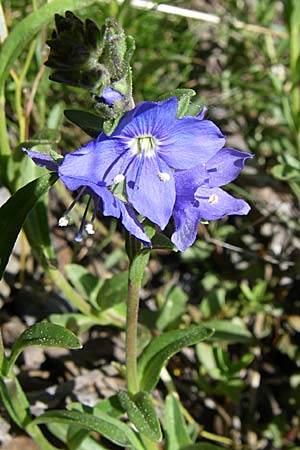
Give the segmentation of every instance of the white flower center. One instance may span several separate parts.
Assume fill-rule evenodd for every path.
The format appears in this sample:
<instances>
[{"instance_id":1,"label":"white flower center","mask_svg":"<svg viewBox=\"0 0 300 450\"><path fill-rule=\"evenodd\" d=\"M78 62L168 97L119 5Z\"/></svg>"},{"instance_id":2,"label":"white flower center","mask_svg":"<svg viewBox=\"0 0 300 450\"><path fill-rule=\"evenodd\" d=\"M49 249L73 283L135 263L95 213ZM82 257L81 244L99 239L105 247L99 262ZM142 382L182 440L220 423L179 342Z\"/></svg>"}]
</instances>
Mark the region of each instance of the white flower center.
<instances>
[{"instance_id":1,"label":"white flower center","mask_svg":"<svg viewBox=\"0 0 300 450\"><path fill-rule=\"evenodd\" d=\"M158 147L157 142L155 137L151 135L146 135L144 136L136 137L131 140L130 145L131 150L134 156L135 155L140 155L144 152L145 157L149 158L154 156L157 148Z\"/></svg>"},{"instance_id":2,"label":"white flower center","mask_svg":"<svg viewBox=\"0 0 300 450\"><path fill-rule=\"evenodd\" d=\"M210 204L214 204L218 203L219 199L217 194L213 194L209 197L208 201Z\"/></svg>"}]
</instances>

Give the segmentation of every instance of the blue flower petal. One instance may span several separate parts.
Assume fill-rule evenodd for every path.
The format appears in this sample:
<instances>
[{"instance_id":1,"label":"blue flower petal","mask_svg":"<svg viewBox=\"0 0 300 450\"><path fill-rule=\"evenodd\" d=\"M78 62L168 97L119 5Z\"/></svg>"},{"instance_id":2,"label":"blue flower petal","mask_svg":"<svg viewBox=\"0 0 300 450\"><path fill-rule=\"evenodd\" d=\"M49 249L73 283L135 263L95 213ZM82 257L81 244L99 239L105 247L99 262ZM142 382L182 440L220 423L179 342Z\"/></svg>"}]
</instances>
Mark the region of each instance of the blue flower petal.
<instances>
[{"instance_id":1,"label":"blue flower petal","mask_svg":"<svg viewBox=\"0 0 300 450\"><path fill-rule=\"evenodd\" d=\"M34 161L34 162L37 166L44 167L51 171L57 171L58 165L53 159L50 155L28 150L24 148L21 149Z\"/></svg>"},{"instance_id":2,"label":"blue flower petal","mask_svg":"<svg viewBox=\"0 0 300 450\"><path fill-rule=\"evenodd\" d=\"M203 120L208 110L206 106L203 106L203 107L199 114L196 116L198 120Z\"/></svg>"},{"instance_id":3,"label":"blue flower petal","mask_svg":"<svg viewBox=\"0 0 300 450\"><path fill-rule=\"evenodd\" d=\"M126 177L128 199L133 206L138 212L158 225L163 230L167 224L171 216L175 200L175 186L173 174L170 168L162 161L156 158L144 158L144 162L139 158L135 158L129 167ZM164 181L160 180L160 174L166 174L168 180Z\"/></svg>"},{"instance_id":4,"label":"blue flower petal","mask_svg":"<svg viewBox=\"0 0 300 450\"><path fill-rule=\"evenodd\" d=\"M206 120L202 120L192 117L185 117L176 121L167 135L160 142L158 153L161 158L171 167L178 169L188 169L196 166L202 163L205 163L222 148L225 143L225 138L217 126L213 122Z\"/></svg>"},{"instance_id":5,"label":"blue flower petal","mask_svg":"<svg viewBox=\"0 0 300 450\"><path fill-rule=\"evenodd\" d=\"M158 137L163 137L173 125L176 118L178 103L176 96L162 102L144 102L138 105L135 110L131 111L125 115L114 132L112 136L119 136L121 132L123 136L130 137L132 138L145 135L150 135Z\"/></svg>"},{"instance_id":6,"label":"blue flower petal","mask_svg":"<svg viewBox=\"0 0 300 450\"><path fill-rule=\"evenodd\" d=\"M176 198L178 198L182 201L186 200L193 201L195 192L199 186L204 185L208 180L209 175L206 169L204 163L191 169L183 170L175 170L174 173L175 180Z\"/></svg>"},{"instance_id":7,"label":"blue flower petal","mask_svg":"<svg viewBox=\"0 0 300 450\"><path fill-rule=\"evenodd\" d=\"M250 207L248 203L241 199L237 199L233 197L223 190L219 188L213 188L199 187L195 194L195 199L198 203L198 208L200 215L202 219L210 220L214 220L219 219L227 215L246 215L250 211Z\"/></svg>"},{"instance_id":8,"label":"blue flower petal","mask_svg":"<svg viewBox=\"0 0 300 450\"><path fill-rule=\"evenodd\" d=\"M244 166L246 159L254 157L251 154L233 149L229 148L223 148L206 163L205 166L209 174L209 179L208 186L213 187L222 186L229 183L235 179L240 173Z\"/></svg>"},{"instance_id":9,"label":"blue flower petal","mask_svg":"<svg viewBox=\"0 0 300 450\"><path fill-rule=\"evenodd\" d=\"M130 206L125 204L115 197L106 189L104 193L101 195L103 207L103 215L108 216L112 216L117 218L121 217L121 221L124 227L133 235L138 239L142 241L145 246L151 247L151 242L149 238L143 229L140 223L135 216L133 211Z\"/></svg>"},{"instance_id":10,"label":"blue flower petal","mask_svg":"<svg viewBox=\"0 0 300 450\"><path fill-rule=\"evenodd\" d=\"M113 105L117 100L121 100L124 98L122 94L118 91L110 87L104 87L102 91L102 94L100 98L99 97L99 102L102 102L108 105L109 106L113 106ZM96 99L98 100L97 96Z\"/></svg>"},{"instance_id":11,"label":"blue flower petal","mask_svg":"<svg viewBox=\"0 0 300 450\"><path fill-rule=\"evenodd\" d=\"M97 140L93 140L86 145L75 152L67 154L59 167L59 177L66 177L81 180L82 184L100 184L104 182L109 185L113 183L113 180L116 175L122 172L126 164L127 159L123 159L123 153L126 157L127 152L123 148L118 139L110 139L98 143Z\"/></svg>"},{"instance_id":12,"label":"blue flower petal","mask_svg":"<svg viewBox=\"0 0 300 450\"><path fill-rule=\"evenodd\" d=\"M192 245L196 238L197 234L198 226L200 219L200 213L198 209L191 204L186 208L182 208L176 203L174 210L174 217L175 231L172 235L171 240L176 246L180 251L184 251L188 247Z\"/></svg>"}]
</instances>

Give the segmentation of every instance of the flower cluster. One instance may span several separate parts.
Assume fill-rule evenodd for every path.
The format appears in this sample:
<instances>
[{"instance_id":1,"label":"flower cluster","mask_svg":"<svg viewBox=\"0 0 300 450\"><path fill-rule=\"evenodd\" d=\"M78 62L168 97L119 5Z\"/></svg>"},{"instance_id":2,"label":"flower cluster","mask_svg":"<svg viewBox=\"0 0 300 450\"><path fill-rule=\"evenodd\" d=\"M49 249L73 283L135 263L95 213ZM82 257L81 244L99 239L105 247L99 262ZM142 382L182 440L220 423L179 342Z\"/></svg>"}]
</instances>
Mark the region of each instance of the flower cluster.
<instances>
[{"instance_id":1,"label":"flower cluster","mask_svg":"<svg viewBox=\"0 0 300 450\"><path fill-rule=\"evenodd\" d=\"M87 90L91 93L95 108L101 117L108 119L115 119L125 112L133 108L132 87L130 63L135 47L134 39L130 36L126 36L124 31L114 19L108 17L101 32L98 27L92 20L88 19L84 23L71 12L67 10L65 17L55 14L56 30L53 31L51 39L46 42L50 48L50 53L46 65L53 70L50 80L78 87Z\"/></svg>"},{"instance_id":2,"label":"flower cluster","mask_svg":"<svg viewBox=\"0 0 300 450\"><path fill-rule=\"evenodd\" d=\"M59 177L70 190L80 190L76 200L84 194L89 194L94 202L94 213L91 221L86 223L86 213L78 236L80 240L84 223L87 232L93 232L91 223L94 219L101 200L103 214L120 218L125 228L147 246L151 246L151 242L136 216L136 212L150 220L163 230L174 215L175 231L172 236L172 242L182 251L192 244L196 237L198 224L201 219L214 220L229 214L246 215L251 207L243 200L234 198L220 188L238 176L250 154L232 149L224 148L225 138L219 129L212 121L204 119L204 111L197 117L176 118L178 103L176 96L162 102L142 102L124 115L111 135L107 136L102 132L99 136L74 152L67 154L60 163L54 162L50 156L26 150L36 164L58 172ZM74 202L60 221L60 225L67 225L67 215Z\"/></svg>"}]
</instances>

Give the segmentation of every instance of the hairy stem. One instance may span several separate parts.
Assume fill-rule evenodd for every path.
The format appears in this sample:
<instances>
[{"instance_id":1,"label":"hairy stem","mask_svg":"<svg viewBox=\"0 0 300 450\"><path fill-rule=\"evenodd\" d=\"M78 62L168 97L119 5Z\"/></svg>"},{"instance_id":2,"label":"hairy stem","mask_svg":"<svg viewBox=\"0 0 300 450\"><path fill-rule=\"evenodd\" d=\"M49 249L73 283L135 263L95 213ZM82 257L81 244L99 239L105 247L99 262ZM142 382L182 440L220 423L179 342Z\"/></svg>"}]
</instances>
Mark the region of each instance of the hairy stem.
<instances>
[{"instance_id":1,"label":"hairy stem","mask_svg":"<svg viewBox=\"0 0 300 450\"><path fill-rule=\"evenodd\" d=\"M137 331L138 321L139 299L140 286L136 283L129 283L128 291L127 308L126 333L126 362L127 384L128 391L134 394L138 391L137 364Z\"/></svg>"},{"instance_id":2,"label":"hairy stem","mask_svg":"<svg viewBox=\"0 0 300 450\"><path fill-rule=\"evenodd\" d=\"M129 245L129 255L130 261L127 306L126 331L126 370L127 388L130 393L135 394L139 389L137 366L137 340L138 318L140 291L142 283L144 271L147 265L150 255L148 251L141 249L141 244L131 235Z\"/></svg>"}]
</instances>

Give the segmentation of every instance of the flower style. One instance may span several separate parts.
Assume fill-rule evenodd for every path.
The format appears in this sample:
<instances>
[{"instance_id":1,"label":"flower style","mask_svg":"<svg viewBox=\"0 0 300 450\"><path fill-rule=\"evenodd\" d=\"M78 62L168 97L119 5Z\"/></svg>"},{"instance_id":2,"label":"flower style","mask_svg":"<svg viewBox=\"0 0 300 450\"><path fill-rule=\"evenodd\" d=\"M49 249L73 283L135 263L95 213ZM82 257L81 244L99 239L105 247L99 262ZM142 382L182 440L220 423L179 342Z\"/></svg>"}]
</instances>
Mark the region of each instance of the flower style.
<instances>
[{"instance_id":1,"label":"flower style","mask_svg":"<svg viewBox=\"0 0 300 450\"><path fill-rule=\"evenodd\" d=\"M94 140L72 153L67 154L58 168L59 175L70 189L74 188L74 182L78 186L91 185L99 187L100 185L110 186L112 191L120 182L124 184L128 201L136 211L164 229L169 221L173 211L175 200L175 188L174 169L186 170L205 163L223 147L225 139L218 127L211 121L192 117L176 118L178 103L176 96L162 102L142 102L123 116L113 133L109 137L102 133Z\"/></svg>"},{"instance_id":2,"label":"flower style","mask_svg":"<svg viewBox=\"0 0 300 450\"><path fill-rule=\"evenodd\" d=\"M235 179L244 167L245 160L253 156L248 153L229 148L223 148L204 164L202 164L190 170L175 170L176 201L174 208L174 215L175 231L172 236L171 240L180 251L184 251L188 246L192 245L196 238L198 226L201 219L209 220L213 220L221 218L226 215L246 215L250 209L248 203L241 199L236 199L220 188Z\"/></svg>"},{"instance_id":3,"label":"flower style","mask_svg":"<svg viewBox=\"0 0 300 450\"><path fill-rule=\"evenodd\" d=\"M68 214L80 198L86 194L90 196L83 217L79 231L75 239L77 241L81 241L84 227L87 234L94 234L93 226L93 222L96 218L96 214L102 202L102 212L104 216L112 216L116 218L120 218L123 225L126 229L146 246L151 248L151 241L143 229L140 223L137 219L133 210L130 205L121 201L108 190L104 182L95 183L93 179L89 178L83 180L74 170L73 176L66 176L61 174L60 167L64 164L64 159L60 164L55 162L50 155L38 153L38 152L22 149L26 154L32 158L36 165L46 168L51 171L57 171L60 179L63 181L67 188L73 191L79 190L77 195L62 217L59 219L58 226L67 226L69 221ZM86 219L91 199L93 199L94 205L94 209L92 217L90 221L86 221Z\"/></svg>"}]
</instances>

